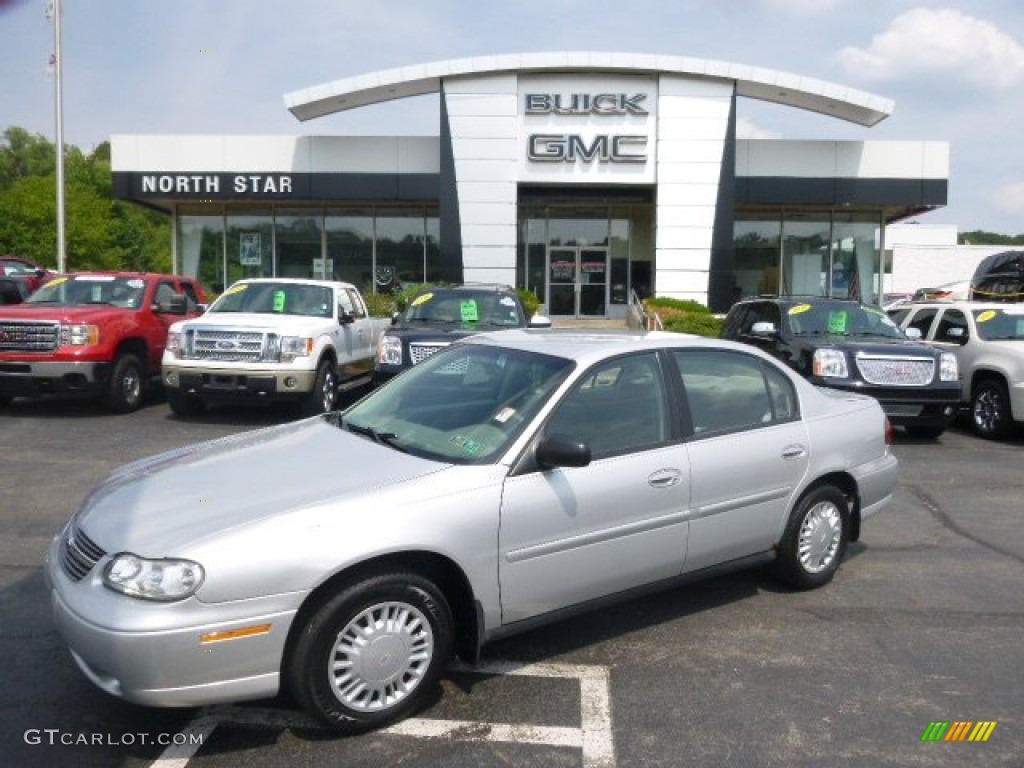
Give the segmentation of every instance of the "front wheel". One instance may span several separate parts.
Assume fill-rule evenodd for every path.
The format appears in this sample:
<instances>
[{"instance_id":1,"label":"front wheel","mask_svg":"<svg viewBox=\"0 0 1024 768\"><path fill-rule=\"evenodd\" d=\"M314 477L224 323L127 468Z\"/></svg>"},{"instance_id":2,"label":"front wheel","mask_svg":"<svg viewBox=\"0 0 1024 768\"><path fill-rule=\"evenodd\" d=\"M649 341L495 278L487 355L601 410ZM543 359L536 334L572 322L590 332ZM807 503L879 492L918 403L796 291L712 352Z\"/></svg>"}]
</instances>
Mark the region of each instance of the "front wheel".
<instances>
[{"instance_id":1,"label":"front wheel","mask_svg":"<svg viewBox=\"0 0 1024 768\"><path fill-rule=\"evenodd\" d=\"M847 544L849 510L846 496L835 486L822 486L811 491L802 498L792 512L779 546L778 558L775 564L776 575L784 582L799 589L810 589L822 586L830 581L837 571Z\"/></svg>"},{"instance_id":2,"label":"front wheel","mask_svg":"<svg viewBox=\"0 0 1024 768\"><path fill-rule=\"evenodd\" d=\"M13 400L13 397L9 396L0 396L0 409L3 409L9 406Z\"/></svg>"},{"instance_id":3,"label":"front wheel","mask_svg":"<svg viewBox=\"0 0 1024 768\"><path fill-rule=\"evenodd\" d=\"M972 425L977 435L988 439L1001 439L1008 435L1012 426L1012 419L1008 391L1004 381L989 378L979 383L972 396L971 411Z\"/></svg>"},{"instance_id":4,"label":"front wheel","mask_svg":"<svg viewBox=\"0 0 1024 768\"><path fill-rule=\"evenodd\" d=\"M143 396L143 366L138 357L132 354L123 354L115 361L107 387L104 399L107 409L116 413L126 413L136 411L141 407Z\"/></svg>"},{"instance_id":5,"label":"front wheel","mask_svg":"<svg viewBox=\"0 0 1024 768\"><path fill-rule=\"evenodd\" d=\"M300 413L304 416L315 416L334 410L337 399L338 380L332 361L328 359L321 362L317 370L312 390L304 398L300 407Z\"/></svg>"},{"instance_id":6,"label":"front wheel","mask_svg":"<svg viewBox=\"0 0 1024 768\"><path fill-rule=\"evenodd\" d=\"M171 388L166 388L166 395L168 404L172 412L177 416L186 418L201 414L205 409L206 405L200 398L186 394L177 389Z\"/></svg>"},{"instance_id":7,"label":"front wheel","mask_svg":"<svg viewBox=\"0 0 1024 768\"><path fill-rule=\"evenodd\" d=\"M435 684L452 650L453 620L447 601L433 583L411 571L381 574L351 584L317 610L300 632L286 665L285 676L290 691L308 712L343 733L354 734L390 724L414 710Z\"/></svg>"}]
</instances>

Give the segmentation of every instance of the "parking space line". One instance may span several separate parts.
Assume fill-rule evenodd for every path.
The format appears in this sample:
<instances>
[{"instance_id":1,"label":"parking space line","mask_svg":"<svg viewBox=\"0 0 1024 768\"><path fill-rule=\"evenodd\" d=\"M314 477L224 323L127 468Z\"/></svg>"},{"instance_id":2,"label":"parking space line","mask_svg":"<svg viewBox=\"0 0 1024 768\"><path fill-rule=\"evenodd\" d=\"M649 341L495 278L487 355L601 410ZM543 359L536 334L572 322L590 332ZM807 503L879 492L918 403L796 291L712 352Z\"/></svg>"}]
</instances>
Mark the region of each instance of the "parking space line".
<instances>
[{"instance_id":1,"label":"parking space line","mask_svg":"<svg viewBox=\"0 0 1024 768\"><path fill-rule=\"evenodd\" d=\"M525 663L508 661L492 661L473 666L457 663L449 667L449 671L479 674L575 679L579 682L581 701L581 724L579 728L419 718L410 718L378 732L419 738L447 738L465 741L482 741L524 743L542 746L577 748L582 750L583 768L615 768L608 669L600 666ZM205 707L180 733L187 735L182 744L170 745L153 764L154 768L184 768L218 725L236 725L266 728L324 728L323 724L303 713L261 708L230 706ZM202 739L195 739L196 734L202 734Z\"/></svg>"}]
</instances>

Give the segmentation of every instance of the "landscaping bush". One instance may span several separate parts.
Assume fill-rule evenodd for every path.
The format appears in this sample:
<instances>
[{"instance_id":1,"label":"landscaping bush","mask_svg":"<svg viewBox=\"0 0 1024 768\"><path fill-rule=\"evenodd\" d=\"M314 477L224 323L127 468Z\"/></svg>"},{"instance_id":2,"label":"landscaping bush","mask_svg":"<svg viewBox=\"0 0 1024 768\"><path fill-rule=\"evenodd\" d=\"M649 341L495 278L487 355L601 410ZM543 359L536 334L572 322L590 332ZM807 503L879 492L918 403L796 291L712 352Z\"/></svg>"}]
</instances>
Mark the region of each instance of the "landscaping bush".
<instances>
[{"instance_id":1,"label":"landscaping bush","mask_svg":"<svg viewBox=\"0 0 1024 768\"><path fill-rule=\"evenodd\" d=\"M375 317L391 317L397 308L394 297L392 295L384 293L364 293L364 297L369 315Z\"/></svg>"},{"instance_id":2,"label":"landscaping bush","mask_svg":"<svg viewBox=\"0 0 1024 768\"><path fill-rule=\"evenodd\" d=\"M666 331L678 332L717 338L721 332L722 320L714 316L706 306L694 300L683 300L665 297L652 297L644 300L643 304L648 313L658 315Z\"/></svg>"},{"instance_id":3,"label":"landscaping bush","mask_svg":"<svg viewBox=\"0 0 1024 768\"><path fill-rule=\"evenodd\" d=\"M536 293L531 290L523 288L517 288L516 292L522 304L528 321L534 316L540 304L540 300Z\"/></svg>"}]
</instances>

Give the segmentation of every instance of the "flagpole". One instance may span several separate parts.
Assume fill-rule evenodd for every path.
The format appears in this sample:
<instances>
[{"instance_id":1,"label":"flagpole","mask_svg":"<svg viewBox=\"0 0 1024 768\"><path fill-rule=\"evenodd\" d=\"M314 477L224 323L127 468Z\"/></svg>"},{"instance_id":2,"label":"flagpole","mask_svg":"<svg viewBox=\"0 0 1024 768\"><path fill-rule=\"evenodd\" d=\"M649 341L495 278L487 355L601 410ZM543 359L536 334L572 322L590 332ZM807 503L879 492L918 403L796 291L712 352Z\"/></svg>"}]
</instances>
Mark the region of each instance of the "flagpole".
<instances>
[{"instance_id":1,"label":"flagpole","mask_svg":"<svg viewBox=\"0 0 1024 768\"><path fill-rule=\"evenodd\" d=\"M55 111L56 133L56 195L57 217L57 271L61 273L65 272L66 260L64 160L63 115L61 30L62 15L61 0L53 0L55 61Z\"/></svg>"}]
</instances>

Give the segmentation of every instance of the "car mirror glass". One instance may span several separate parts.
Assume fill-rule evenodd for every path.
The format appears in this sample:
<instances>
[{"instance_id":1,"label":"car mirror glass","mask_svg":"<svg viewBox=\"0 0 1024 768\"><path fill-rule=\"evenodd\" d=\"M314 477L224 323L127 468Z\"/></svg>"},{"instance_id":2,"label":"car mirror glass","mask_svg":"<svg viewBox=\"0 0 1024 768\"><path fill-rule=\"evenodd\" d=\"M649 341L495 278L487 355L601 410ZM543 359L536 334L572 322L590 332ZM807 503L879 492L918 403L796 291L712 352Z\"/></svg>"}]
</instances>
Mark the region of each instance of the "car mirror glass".
<instances>
[{"instance_id":1,"label":"car mirror glass","mask_svg":"<svg viewBox=\"0 0 1024 768\"><path fill-rule=\"evenodd\" d=\"M913 327L909 327L903 330L908 339L915 340L920 340L923 336L921 331L917 328Z\"/></svg>"}]
</instances>

